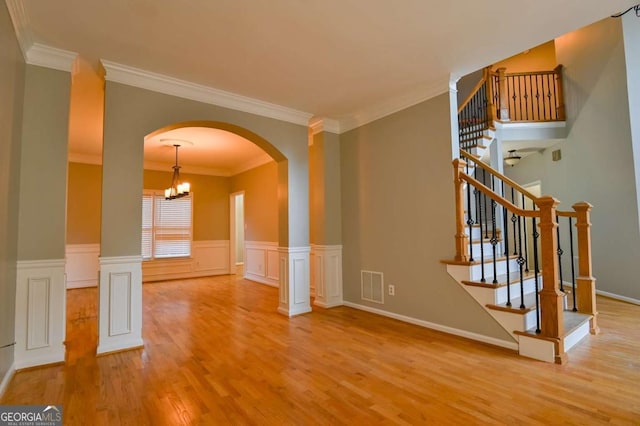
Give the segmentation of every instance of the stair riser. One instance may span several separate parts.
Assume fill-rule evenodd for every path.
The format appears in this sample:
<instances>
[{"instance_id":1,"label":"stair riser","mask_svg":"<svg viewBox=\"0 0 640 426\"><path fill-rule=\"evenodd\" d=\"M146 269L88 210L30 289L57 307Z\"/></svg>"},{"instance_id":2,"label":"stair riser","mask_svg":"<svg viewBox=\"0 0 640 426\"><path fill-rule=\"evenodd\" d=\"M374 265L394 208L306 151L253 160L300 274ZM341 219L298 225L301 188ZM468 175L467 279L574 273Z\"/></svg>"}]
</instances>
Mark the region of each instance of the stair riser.
<instances>
[{"instance_id":1,"label":"stair riser","mask_svg":"<svg viewBox=\"0 0 640 426\"><path fill-rule=\"evenodd\" d=\"M495 290L495 304L502 304L507 302L507 286L503 286ZM528 279L523 280L523 289L525 295L535 292L535 278L526 278ZM521 293L520 288L520 282L510 284L509 288L512 300L517 297L520 297ZM542 283L541 277L539 277L539 284L541 287Z\"/></svg>"},{"instance_id":2,"label":"stair riser","mask_svg":"<svg viewBox=\"0 0 640 426\"><path fill-rule=\"evenodd\" d=\"M475 281L479 281L482 277L481 265L479 264L469 266L470 280ZM497 276L501 275L506 274L506 267L507 263L505 259L497 260L496 264ZM494 275L493 274L493 262L484 263L485 277L486 280L492 280ZM511 258L509 261L509 268L511 273L520 269L515 259Z\"/></svg>"},{"instance_id":3,"label":"stair riser","mask_svg":"<svg viewBox=\"0 0 640 426\"><path fill-rule=\"evenodd\" d=\"M512 330L511 334L515 337L514 331L524 331L536 327L536 315L537 311L535 309L524 314L505 312L507 311L489 311L494 318L507 330Z\"/></svg>"}]
</instances>

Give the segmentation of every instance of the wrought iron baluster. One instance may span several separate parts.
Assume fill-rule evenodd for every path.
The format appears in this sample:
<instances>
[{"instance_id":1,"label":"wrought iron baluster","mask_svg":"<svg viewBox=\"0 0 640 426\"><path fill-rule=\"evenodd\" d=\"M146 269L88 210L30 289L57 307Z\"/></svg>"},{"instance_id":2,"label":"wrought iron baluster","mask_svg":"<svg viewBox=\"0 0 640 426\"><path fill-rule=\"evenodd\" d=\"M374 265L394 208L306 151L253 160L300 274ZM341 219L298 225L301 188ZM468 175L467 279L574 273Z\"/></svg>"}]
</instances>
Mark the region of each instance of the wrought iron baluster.
<instances>
[{"instance_id":1,"label":"wrought iron baluster","mask_svg":"<svg viewBox=\"0 0 640 426\"><path fill-rule=\"evenodd\" d=\"M526 240L524 246L524 250L525 256L524 254L525 264L525 272L529 272L529 268L528 247L527 241ZM523 219L523 224L524 228L523 233L526 239L527 231L527 219L525 216ZM522 207L524 211L526 208L526 203L525 196L526 195L522 194Z\"/></svg>"},{"instance_id":2,"label":"wrought iron baluster","mask_svg":"<svg viewBox=\"0 0 640 426\"><path fill-rule=\"evenodd\" d=\"M485 230L485 239L489 239L488 228L488 221L489 221L487 201L487 195L483 193L484 200L484 204ZM487 185L486 177L486 173L485 169L482 169L483 175L483 184Z\"/></svg>"},{"instance_id":3,"label":"wrought iron baluster","mask_svg":"<svg viewBox=\"0 0 640 426\"><path fill-rule=\"evenodd\" d=\"M480 254L481 276L481 282L486 282L485 275L484 258L483 235L483 229L482 206L482 192L476 189L477 197L477 209L479 212L479 218L480 232L479 236L480 248Z\"/></svg>"},{"instance_id":4,"label":"wrought iron baluster","mask_svg":"<svg viewBox=\"0 0 640 426\"><path fill-rule=\"evenodd\" d=\"M538 249L537 247L539 235L537 228L536 217L534 216L532 221L533 231L533 240L534 262L534 274L535 290L536 312L536 332L537 334L541 333L540 322L541 312L540 314L539 289L539 275L540 271L539 268ZM535 212L535 203L532 208Z\"/></svg>"},{"instance_id":5,"label":"wrought iron baluster","mask_svg":"<svg viewBox=\"0 0 640 426\"><path fill-rule=\"evenodd\" d=\"M473 253L473 226L474 222L472 218L472 214L471 209L472 211L471 198L471 186L468 182L466 187L467 197L467 224L469 227L469 261L474 262ZM471 161L468 161L466 167L467 175L469 175L469 169Z\"/></svg>"},{"instance_id":6,"label":"wrought iron baluster","mask_svg":"<svg viewBox=\"0 0 640 426\"><path fill-rule=\"evenodd\" d=\"M491 204L492 236L490 241L492 246L493 264L493 283L496 284L498 283L497 278L497 256L496 247L498 243L496 227L496 201L492 199ZM495 192L495 184L493 174L491 180L491 187Z\"/></svg>"},{"instance_id":7,"label":"wrought iron baluster","mask_svg":"<svg viewBox=\"0 0 640 426\"><path fill-rule=\"evenodd\" d=\"M513 227L514 248L513 256L514 255L515 257L518 253L517 252L517 248L516 244L517 242L516 227L516 223L518 219L516 217L515 212L512 212L511 220ZM513 186L511 189L511 196L512 204L516 205L515 204L514 199L515 201L515 194Z\"/></svg>"},{"instance_id":8,"label":"wrought iron baluster","mask_svg":"<svg viewBox=\"0 0 640 426\"><path fill-rule=\"evenodd\" d=\"M517 262L519 266L520 289L521 301L520 309L525 309L524 300L524 288L523 269L525 261L522 255L522 234L521 221L521 217L519 214L517 218L518 224L518 255Z\"/></svg>"},{"instance_id":9,"label":"wrought iron baluster","mask_svg":"<svg viewBox=\"0 0 640 426\"><path fill-rule=\"evenodd\" d=\"M572 218L570 217L568 218L569 224L569 229L570 247L571 263L572 285L573 312L577 312L576 297L576 279L575 275L574 254L573 232L572 229Z\"/></svg>"},{"instance_id":10,"label":"wrought iron baluster","mask_svg":"<svg viewBox=\"0 0 640 426\"><path fill-rule=\"evenodd\" d=\"M558 225L556 228L556 232L558 244L558 248L557 249L559 278L560 291L564 292L563 280L562 261L562 256L564 252L563 251L561 247L560 234L560 227L558 217L556 214L556 221Z\"/></svg>"}]
</instances>

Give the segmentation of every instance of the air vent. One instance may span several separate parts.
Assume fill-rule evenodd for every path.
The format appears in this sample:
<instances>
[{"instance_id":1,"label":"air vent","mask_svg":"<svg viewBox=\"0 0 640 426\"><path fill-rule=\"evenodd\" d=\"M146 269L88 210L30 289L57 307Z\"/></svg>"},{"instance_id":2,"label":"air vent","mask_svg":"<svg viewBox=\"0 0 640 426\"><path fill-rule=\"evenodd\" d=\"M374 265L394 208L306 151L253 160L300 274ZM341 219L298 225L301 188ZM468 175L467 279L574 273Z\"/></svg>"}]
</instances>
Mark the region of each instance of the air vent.
<instances>
[{"instance_id":1,"label":"air vent","mask_svg":"<svg viewBox=\"0 0 640 426\"><path fill-rule=\"evenodd\" d=\"M384 294L383 290L384 288L383 273L379 272L361 270L361 296L362 300L383 304L384 304Z\"/></svg>"}]
</instances>

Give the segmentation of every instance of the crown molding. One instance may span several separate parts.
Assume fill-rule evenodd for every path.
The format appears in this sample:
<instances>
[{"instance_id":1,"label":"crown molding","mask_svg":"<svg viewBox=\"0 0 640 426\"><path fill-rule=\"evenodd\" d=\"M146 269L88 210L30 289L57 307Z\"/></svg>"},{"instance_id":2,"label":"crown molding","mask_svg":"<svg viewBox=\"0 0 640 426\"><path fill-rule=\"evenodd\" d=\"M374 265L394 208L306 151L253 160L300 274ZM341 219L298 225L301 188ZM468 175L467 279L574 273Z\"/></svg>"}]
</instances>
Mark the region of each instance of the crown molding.
<instances>
[{"instance_id":1,"label":"crown molding","mask_svg":"<svg viewBox=\"0 0 640 426\"><path fill-rule=\"evenodd\" d=\"M72 73L73 64L77 56L77 53L44 45L35 42L28 50L26 54L26 61L28 64L46 67Z\"/></svg>"},{"instance_id":2,"label":"crown molding","mask_svg":"<svg viewBox=\"0 0 640 426\"><path fill-rule=\"evenodd\" d=\"M450 83L449 76L438 80L426 86L421 87L403 95L394 97L373 105L341 120L339 128L341 133L343 133L410 107L449 91Z\"/></svg>"},{"instance_id":3,"label":"crown molding","mask_svg":"<svg viewBox=\"0 0 640 426\"><path fill-rule=\"evenodd\" d=\"M180 174L192 174L213 176L228 177L232 176L231 172L227 169L221 169L205 167L191 166L182 164L180 167ZM151 170L171 173L174 165L173 163L168 163L144 161L144 170Z\"/></svg>"},{"instance_id":4,"label":"crown molding","mask_svg":"<svg viewBox=\"0 0 640 426\"><path fill-rule=\"evenodd\" d=\"M27 53L33 44L33 36L28 23L28 19L24 10L23 1L21 0L5 0L10 17L14 27L15 34L24 58L27 59Z\"/></svg>"},{"instance_id":5,"label":"crown molding","mask_svg":"<svg viewBox=\"0 0 640 426\"><path fill-rule=\"evenodd\" d=\"M307 126L312 114L267 102L179 79L139 69L102 59L101 61L106 71L106 80L183 98L258 115L300 125Z\"/></svg>"},{"instance_id":6,"label":"crown molding","mask_svg":"<svg viewBox=\"0 0 640 426\"><path fill-rule=\"evenodd\" d=\"M231 177L245 172L268 163L274 161L272 157L265 153L260 156L250 160L239 166L231 170Z\"/></svg>"},{"instance_id":7,"label":"crown molding","mask_svg":"<svg viewBox=\"0 0 640 426\"><path fill-rule=\"evenodd\" d=\"M313 116L309 121L309 127L311 130L312 135L314 135L324 131L332 133L339 134L341 129L339 121L333 119Z\"/></svg>"}]
</instances>

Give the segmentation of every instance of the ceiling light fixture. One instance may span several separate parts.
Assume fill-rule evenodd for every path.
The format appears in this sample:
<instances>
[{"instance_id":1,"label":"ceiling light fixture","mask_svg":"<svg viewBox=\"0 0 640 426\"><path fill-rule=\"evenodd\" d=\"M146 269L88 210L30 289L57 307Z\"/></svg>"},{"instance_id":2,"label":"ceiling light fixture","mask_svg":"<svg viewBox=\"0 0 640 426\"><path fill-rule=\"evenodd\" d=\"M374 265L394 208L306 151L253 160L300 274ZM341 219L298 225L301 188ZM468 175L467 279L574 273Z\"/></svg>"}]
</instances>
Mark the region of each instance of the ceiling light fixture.
<instances>
[{"instance_id":1,"label":"ceiling light fixture","mask_svg":"<svg viewBox=\"0 0 640 426\"><path fill-rule=\"evenodd\" d=\"M173 168L173 173L172 180L170 188L165 189L165 199L170 200L183 197L189 195L190 189L190 184L186 182L182 183L180 181L180 175L179 171L181 167L178 164L178 148L181 146L178 144L174 144L176 154L175 155L176 159Z\"/></svg>"},{"instance_id":2,"label":"ceiling light fixture","mask_svg":"<svg viewBox=\"0 0 640 426\"><path fill-rule=\"evenodd\" d=\"M504 158L504 162L508 165L512 167L519 163L520 159L521 161L521 156L517 155L516 150L508 150L509 154L508 156Z\"/></svg>"}]
</instances>

